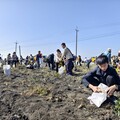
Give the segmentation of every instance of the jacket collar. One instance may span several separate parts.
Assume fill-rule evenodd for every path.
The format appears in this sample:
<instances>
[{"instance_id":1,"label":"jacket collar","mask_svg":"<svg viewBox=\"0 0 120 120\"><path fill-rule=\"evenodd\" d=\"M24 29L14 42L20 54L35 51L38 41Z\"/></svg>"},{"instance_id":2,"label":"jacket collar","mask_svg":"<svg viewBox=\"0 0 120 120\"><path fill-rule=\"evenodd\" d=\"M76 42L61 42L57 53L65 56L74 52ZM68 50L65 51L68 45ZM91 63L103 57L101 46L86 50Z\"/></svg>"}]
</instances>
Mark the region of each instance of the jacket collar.
<instances>
[{"instance_id":1,"label":"jacket collar","mask_svg":"<svg viewBox=\"0 0 120 120\"><path fill-rule=\"evenodd\" d=\"M97 69L96 74L101 76L101 71L99 67L97 67Z\"/></svg>"},{"instance_id":2,"label":"jacket collar","mask_svg":"<svg viewBox=\"0 0 120 120\"><path fill-rule=\"evenodd\" d=\"M102 75L101 70L98 66L97 69L97 70L96 74L101 76ZM107 71L108 71L110 66L108 64L108 67L104 74L104 77L107 73Z\"/></svg>"}]
</instances>

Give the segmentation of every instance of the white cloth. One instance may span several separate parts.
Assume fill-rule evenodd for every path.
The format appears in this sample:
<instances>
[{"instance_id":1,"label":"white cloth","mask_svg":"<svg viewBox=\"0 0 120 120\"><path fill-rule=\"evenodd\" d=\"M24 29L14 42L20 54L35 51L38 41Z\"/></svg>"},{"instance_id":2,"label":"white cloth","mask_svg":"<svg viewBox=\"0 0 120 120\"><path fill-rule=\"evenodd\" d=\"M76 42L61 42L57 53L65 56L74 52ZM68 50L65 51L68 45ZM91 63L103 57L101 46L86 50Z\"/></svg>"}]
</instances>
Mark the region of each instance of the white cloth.
<instances>
[{"instance_id":1,"label":"white cloth","mask_svg":"<svg viewBox=\"0 0 120 120\"><path fill-rule=\"evenodd\" d=\"M55 62L60 62L62 55L62 53L57 53L55 57L55 59L56 57Z\"/></svg>"}]
</instances>

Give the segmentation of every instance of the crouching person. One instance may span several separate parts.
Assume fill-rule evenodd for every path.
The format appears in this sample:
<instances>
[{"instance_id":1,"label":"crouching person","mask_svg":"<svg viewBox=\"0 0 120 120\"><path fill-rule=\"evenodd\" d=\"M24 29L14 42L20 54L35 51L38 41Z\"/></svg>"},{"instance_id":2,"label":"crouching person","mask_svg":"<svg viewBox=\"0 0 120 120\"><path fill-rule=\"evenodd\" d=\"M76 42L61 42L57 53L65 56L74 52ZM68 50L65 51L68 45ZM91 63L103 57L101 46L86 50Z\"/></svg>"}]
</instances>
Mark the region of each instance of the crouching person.
<instances>
[{"instance_id":1,"label":"crouching person","mask_svg":"<svg viewBox=\"0 0 120 120\"><path fill-rule=\"evenodd\" d=\"M50 54L47 58L47 62L50 69L54 70L55 66L54 61L54 54Z\"/></svg>"},{"instance_id":2,"label":"crouching person","mask_svg":"<svg viewBox=\"0 0 120 120\"><path fill-rule=\"evenodd\" d=\"M108 100L114 104L115 104L115 100L117 100L117 97L113 96L114 92L116 91L120 91L120 80L119 76L114 68L109 65L109 63L108 59L106 55L100 55L97 59L96 61L97 65L97 67L92 71L86 74L82 79L82 83L87 87L91 89L92 89L93 92L101 92L102 90L101 91L99 87L98 89L98 85L101 83L102 83L108 86L107 92L106 90L108 96Z\"/></svg>"}]
</instances>

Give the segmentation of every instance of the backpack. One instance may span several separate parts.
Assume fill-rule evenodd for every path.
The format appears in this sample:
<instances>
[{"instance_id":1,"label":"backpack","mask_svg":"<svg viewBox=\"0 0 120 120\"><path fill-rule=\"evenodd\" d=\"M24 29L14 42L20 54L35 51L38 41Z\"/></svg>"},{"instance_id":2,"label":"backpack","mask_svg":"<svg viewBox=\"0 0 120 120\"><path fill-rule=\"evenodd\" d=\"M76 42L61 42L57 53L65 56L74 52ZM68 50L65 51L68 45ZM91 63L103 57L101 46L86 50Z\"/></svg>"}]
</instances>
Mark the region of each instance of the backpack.
<instances>
[{"instance_id":1,"label":"backpack","mask_svg":"<svg viewBox=\"0 0 120 120\"><path fill-rule=\"evenodd\" d=\"M78 57L72 54L73 56L72 61L75 61L77 58Z\"/></svg>"}]
</instances>

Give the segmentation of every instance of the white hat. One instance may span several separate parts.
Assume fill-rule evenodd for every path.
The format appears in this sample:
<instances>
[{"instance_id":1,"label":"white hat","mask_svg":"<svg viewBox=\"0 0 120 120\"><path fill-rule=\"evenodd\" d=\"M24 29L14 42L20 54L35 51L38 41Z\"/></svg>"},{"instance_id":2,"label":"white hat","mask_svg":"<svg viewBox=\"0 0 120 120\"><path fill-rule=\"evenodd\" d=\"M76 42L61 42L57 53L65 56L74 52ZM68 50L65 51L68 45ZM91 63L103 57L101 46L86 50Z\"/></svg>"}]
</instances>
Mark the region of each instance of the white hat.
<instances>
[{"instance_id":1,"label":"white hat","mask_svg":"<svg viewBox=\"0 0 120 120\"><path fill-rule=\"evenodd\" d=\"M109 48L106 50L111 51L111 48Z\"/></svg>"}]
</instances>

